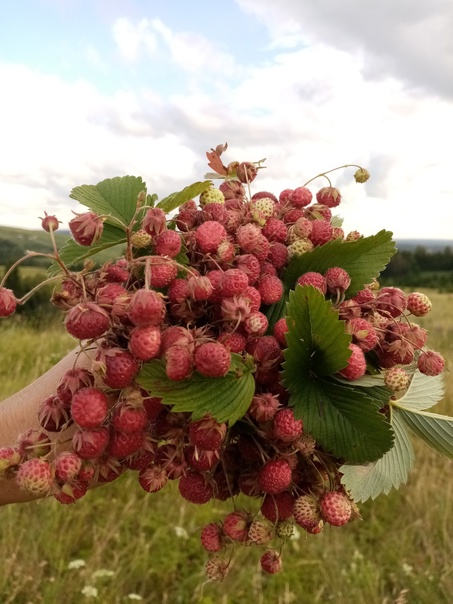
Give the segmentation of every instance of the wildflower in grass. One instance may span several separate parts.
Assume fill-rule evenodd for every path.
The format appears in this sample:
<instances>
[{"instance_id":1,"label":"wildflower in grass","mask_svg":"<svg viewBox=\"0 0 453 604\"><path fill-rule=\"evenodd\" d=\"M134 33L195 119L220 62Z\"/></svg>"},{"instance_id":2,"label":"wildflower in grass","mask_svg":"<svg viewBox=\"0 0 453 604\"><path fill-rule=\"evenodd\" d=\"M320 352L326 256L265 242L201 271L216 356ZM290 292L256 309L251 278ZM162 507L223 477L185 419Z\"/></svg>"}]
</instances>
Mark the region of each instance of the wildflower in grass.
<instances>
[{"instance_id":1,"label":"wildflower in grass","mask_svg":"<svg viewBox=\"0 0 453 604\"><path fill-rule=\"evenodd\" d=\"M187 539L190 537L189 536L185 528L179 526L175 526L174 529L176 536L183 539Z\"/></svg>"},{"instance_id":2,"label":"wildflower in grass","mask_svg":"<svg viewBox=\"0 0 453 604\"><path fill-rule=\"evenodd\" d=\"M94 571L92 574L92 579L95 580L101 578L109 578L113 576L114 575L114 571L106 569L101 569Z\"/></svg>"},{"instance_id":3,"label":"wildflower in grass","mask_svg":"<svg viewBox=\"0 0 453 604\"><path fill-rule=\"evenodd\" d=\"M87 585L83 587L81 591L82 595L83 595L88 598L97 598L98 596L98 589L95 587L88 585Z\"/></svg>"},{"instance_id":4,"label":"wildflower in grass","mask_svg":"<svg viewBox=\"0 0 453 604\"><path fill-rule=\"evenodd\" d=\"M127 597L129 600L142 601L143 599L139 594L131 593L127 595Z\"/></svg>"},{"instance_id":5,"label":"wildflower in grass","mask_svg":"<svg viewBox=\"0 0 453 604\"><path fill-rule=\"evenodd\" d=\"M74 559L69 562L67 568L71 570L74 569L78 569L82 568L86 566L86 562L82 559Z\"/></svg>"}]
</instances>

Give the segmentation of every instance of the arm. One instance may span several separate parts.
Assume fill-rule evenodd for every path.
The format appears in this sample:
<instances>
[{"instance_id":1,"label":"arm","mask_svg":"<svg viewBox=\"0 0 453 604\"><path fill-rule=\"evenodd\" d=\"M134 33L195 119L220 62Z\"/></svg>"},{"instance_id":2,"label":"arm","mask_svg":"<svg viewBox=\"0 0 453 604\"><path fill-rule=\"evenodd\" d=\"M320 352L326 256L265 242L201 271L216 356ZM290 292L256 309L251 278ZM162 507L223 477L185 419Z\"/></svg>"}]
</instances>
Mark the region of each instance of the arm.
<instances>
[{"instance_id":1,"label":"arm","mask_svg":"<svg viewBox=\"0 0 453 604\"><path fill-rule=\"evenodd\" d=\"M76 356L77 349L75 349L48 371L28 386L0 403L0 447L7 446L13 446L19 434L31 428L39 428L37 417L38 408L42 400L54 393L62 375L73 366ZM0 505L34 500L32 496L18 488L14 480L0 480ZM84 366L89 362L85 355L80 355L77 362L78 366ZM71 428L63 434L70 436ZM61 437L58 433L55 437Z\"/></svg>"}]
</instances>

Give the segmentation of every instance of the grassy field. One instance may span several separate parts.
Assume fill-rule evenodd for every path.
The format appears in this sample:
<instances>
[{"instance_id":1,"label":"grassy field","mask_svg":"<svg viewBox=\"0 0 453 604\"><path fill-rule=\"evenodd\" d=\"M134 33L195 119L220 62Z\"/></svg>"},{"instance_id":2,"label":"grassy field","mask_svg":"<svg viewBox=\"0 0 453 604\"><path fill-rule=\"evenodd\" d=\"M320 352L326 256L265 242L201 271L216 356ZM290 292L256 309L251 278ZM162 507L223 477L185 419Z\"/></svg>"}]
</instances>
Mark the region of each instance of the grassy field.
<instances>
[{"instance_id":1,"label":"grassy field","mask_svg":"<svg viewBox=\"0 0 453 604\"><path fill-rule=\"evenodd\" d=\"M240 604L252 601L257 604L309 604L334 602L338 604L448 604L453 594L453 531L450 526L453 515L453 464L438 455L422 443L416 442L417 459L414 471L404 488L361 506L362 520L340 528L328 528L318 535L297 534L284 551L284 571L272 577L263 575L258 567L259 553L256 548L239 548L234 557L232 571L222 584L206 583L203 569L206 558L199 543L199 530L202 525L231 511L231 503L196 506L181 499L174 483L154 496L140 489L134 473L125 474L114 483L93 491L73 506L63 506L52 500L0 508L0 538L2 553L0 569L0 603L5 604L54 603L77 604L87 601L115 604L137 601L156 603ZM25 325L0 323L0 400L29 383L73 347L73 342L59 326L33 331ZM433 314L417 321L430 330L430 346L443 353L449 366L453 367L453 312L453 294L429 293L434 305ZM434 411L453 415L453 380L447 366L445 398Z\"/></svg>"}]
</instances>

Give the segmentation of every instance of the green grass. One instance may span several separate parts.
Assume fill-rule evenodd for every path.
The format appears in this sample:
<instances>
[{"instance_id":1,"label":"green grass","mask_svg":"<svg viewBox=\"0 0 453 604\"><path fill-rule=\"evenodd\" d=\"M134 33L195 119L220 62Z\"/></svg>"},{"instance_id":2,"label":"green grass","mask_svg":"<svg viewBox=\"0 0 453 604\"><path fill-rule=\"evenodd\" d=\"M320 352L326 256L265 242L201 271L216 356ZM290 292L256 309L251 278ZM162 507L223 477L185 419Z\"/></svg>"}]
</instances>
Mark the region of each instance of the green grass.
<instances>
[{"instance_id":1,"label":"green grass","mask_svg":"<svg viewBox=\"0 0 453 604\"><path fill-rule=\"evenodd\" d=\"M89 601L111 604L133 602L128 594L139 594L145 603L258 604L324 603L349 604L448 604L453 592L453 535L451 528L453 501L452 462L443 459L421 442L416 442L417 462L406 487L361 506L362 520L337 528L328 527L319 535L308 535L302 531L285 547L283 572L272 577L263 575L258 566L259 550L251 547L239 548L234 554L232 571L222 584L206 583L203 568L206 558L199 544L199 531L202 525L222 517L231 510L231 502L197 506L186 502L179 496L176 483L171 483L159 494L147 494L141 489L133 473L127 473L111 484L92 491L75 505L66 507L52 500L0 508L0 536L3 563L0 567L0 602L16 604L61 602L72 604ZM0 397L4 397L30 382L49 367L74 345L58 325L38 331L19 325L0 324L1 347L0 358ZM416 321L430 330L430 346L444 354L447 360L445 399L433 410L453 415L453 382L449 368L453 366L453 350L450 343L453 335L452 294L428 293L434 304L432 315ZM98 599L84 597L81 592L87 585L98 588ZM83 560L86 565L78 569L69 567L74 560ZM96 576L98 571L111 571L111 576ZM238 499L237 506L245 505L245 499Z\"/></svg>"}]
</instances>

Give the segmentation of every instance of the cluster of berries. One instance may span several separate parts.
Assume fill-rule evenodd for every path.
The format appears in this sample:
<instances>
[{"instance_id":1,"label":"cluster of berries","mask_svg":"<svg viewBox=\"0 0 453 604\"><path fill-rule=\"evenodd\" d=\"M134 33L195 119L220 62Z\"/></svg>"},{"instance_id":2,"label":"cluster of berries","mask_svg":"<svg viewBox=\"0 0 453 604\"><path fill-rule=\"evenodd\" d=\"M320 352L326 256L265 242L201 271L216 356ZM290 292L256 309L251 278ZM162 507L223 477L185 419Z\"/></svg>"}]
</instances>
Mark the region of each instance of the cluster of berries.
<instances>
[{"instance_id":1,"label":"cluster of berries","mask_svg":"<svg viewBox=\"0 0 453 604\"><path fill-rule=\"evenodd\" d=\"M30 430L19 436L15 446L0 448L0 478L10 478L35 497L51 495L66 505L84 496L89 485L113 481L125 470L136 470L141 488L150 493L161 490L169 480L178 480L180 496L197 505L215 499L226 501L242 493L258 504L253 511L236 508L220 521L207 524L201 531L201 543L210 556L205 568L209 579L222 580L230 567L231 551L237 543L262 547L261 566L268 574L280 571L282 544L293 535L294 524L315 535L326 523L338 527L360 516L357 508L341 482L340 461L320 448L288 405L289 395L281 379L285 335L291 327L283 316L270 328L265 310L284 296L282 272L291 260L335 239L354 242L362 236L356 231L346 235L333 219L331 210L341 202L340 192L330 185L319 190L314 198L307 186L283 190L278 197L263 191L250 195L249 186L259 170L254 163L230 164L227 173L235 175L201 193L198 204L193 200L185 202L172 217L158 207L145 208L146 194L138 195L139 223L129 224L125 255L96 269L90 262L80 272L70 272L64 265L61 286L53 292L52 303L64 311L66 330L80 342L80 355L89 359L63 374L56 392L41 402L39 413L40 430ZM350 360L339 376L352 381L366 374L366 355L374 354L385 373L386 384L397 395L407 388L414 363L426 375L439 375L445 364L440 354L426 349L427 332L407 318L425 316L432 306L426 296L416 292L407 296L399 289L371 284L349 299L346 294L351 279L344 269L333 266L323 273L309 272L300 275L297 284L314 287L331 300L352 339ZM145 363L159 358L169 381L177 383L199 375L216 380L231 372L233 354L253 359L255 392L245 416L231 426L208 414L196 420L187 412L177 412L139 384L136 378ZM106 218L91 211L77 215L69 224L74 240L82 246L94 246L101 236ZM13 292L2 285L0 289L0 316L10 316L18 304ZM72 426L71 448L61 451L48 433L64 432ZM59 226L56 217L46 215L41 226L51 233ZM362 183L369 175L359 168L355 179Z\"/></svg>"}]
</instances>

